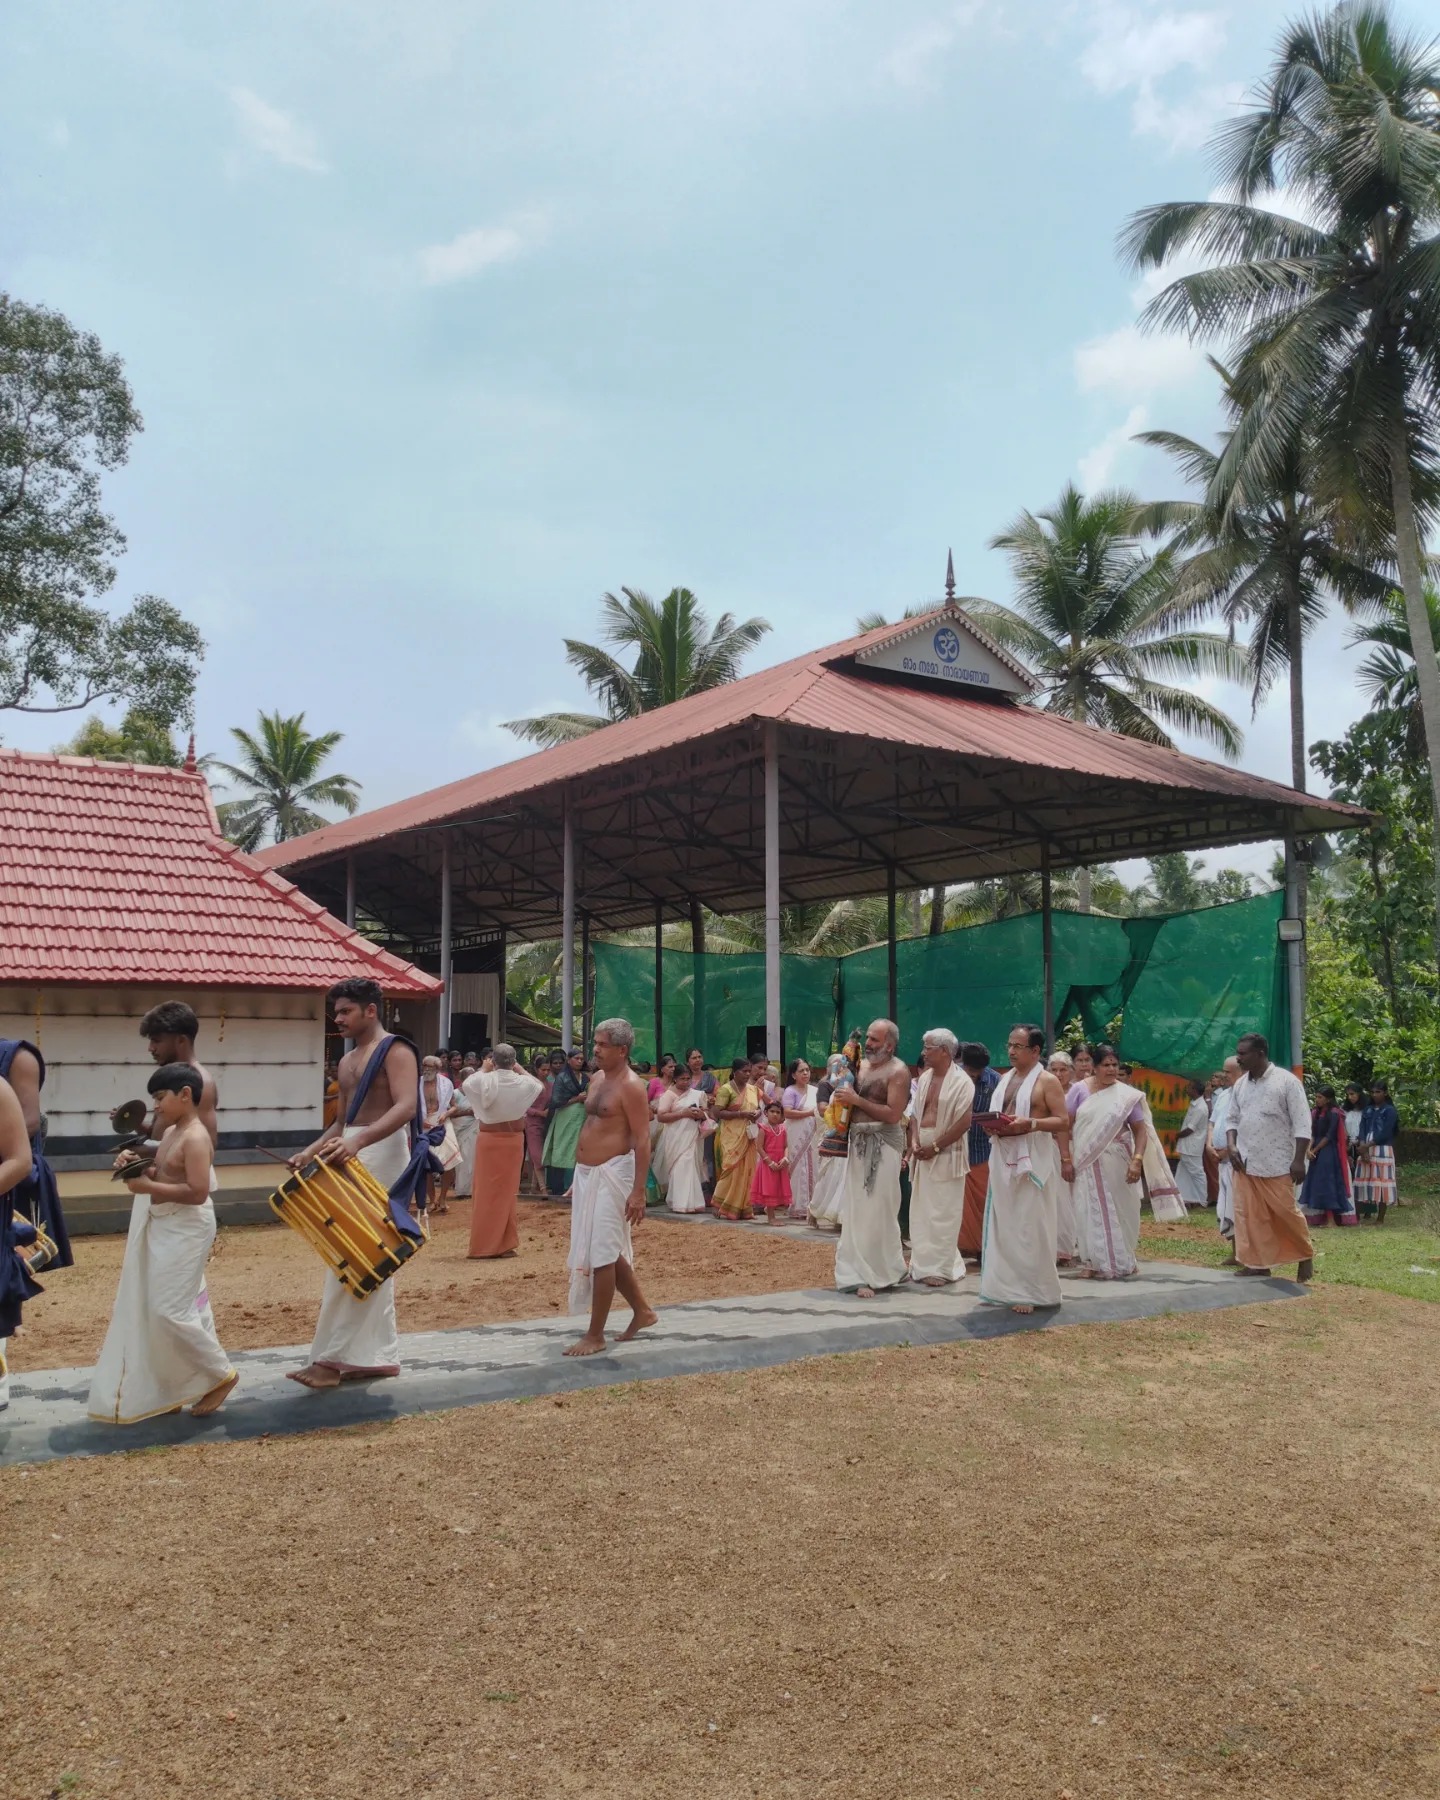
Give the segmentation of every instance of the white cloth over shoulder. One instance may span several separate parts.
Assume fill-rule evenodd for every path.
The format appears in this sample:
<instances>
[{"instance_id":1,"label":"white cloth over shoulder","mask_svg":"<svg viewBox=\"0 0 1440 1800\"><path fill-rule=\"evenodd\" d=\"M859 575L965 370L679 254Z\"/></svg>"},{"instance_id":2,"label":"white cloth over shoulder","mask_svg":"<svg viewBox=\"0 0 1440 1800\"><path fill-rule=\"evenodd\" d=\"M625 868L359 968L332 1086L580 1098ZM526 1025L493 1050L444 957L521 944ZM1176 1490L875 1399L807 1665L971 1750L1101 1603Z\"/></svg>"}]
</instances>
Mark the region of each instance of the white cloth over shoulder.
<instances>
[{"instance_id":1,"label":"white cloth over shoulder","mask_svg":"<svg viewBox=\"0 0 1440 1800\"><path fill-rule=\"evenodd\" d=\"M483 1125L510 1123L523 1118L544 1085L535 1076L517 1067L504 1070L477 1071L468 1076L462 1084L462 1091L478 1122Z\"/></svg>"},{"instance_id":2,"label":"white cloth over shoulder","mask_svg":"<svg viewBox=\"0 0 1440 1800\"><path fill-rule=\"evenodd\" d=\"M835 1286L844 1292L866 1286L879 1290L896 1286L906 1278L906 1263L899 1223L901 1148L903 1141L899 1127L881 1125L868 1120L852 1119L849 1131L841 1235L836 1251Z\"/></svg>"},{"instance_id":3,"label":"white cloth over shoulder","mask_svg":"<svg viewBox=\"0 0 1440 1800\"><path fill-rule=\"evenodd\" d=\"M333 1271L326 1270L320 1310L310 1352L310 1361L343 1372L399 1373L400 1349L396 1310L394 1275L365 1299L357 1299L344 1288ZM404 1171L410 1156L408 1127L402 1127L388 1137L359 1151L357 1158L387 1190ZM359 1128L349 1128L344 1135L351 1142Z\"/></svg>"},{"instance_id":4,"label":"white cloth over shoulder","mask_svg":"<svg viewBox=\"0 0 1440 1800\"><path fill-rule=\"evenodd\" d=\"M631 1232L625 1209L635 1181L635 1163L633 1151L598 1165L577 1164L574 1170L570 1251L566 1263L570 1273L569 1309L572 1314L588 1313L591 1304L594 1271L623 1259L633 1264Z\"/></svg>"},{"instance_id":5,"label":"white cloth over shoulder","mask_svg":"<svg viewBox=\"0 0 1440 1800\"><path fill-rule=\"evenodd\" d=\"M656 1111L657 1120L668 1118L674 1122L657 1126L657 1139L653 1154L656 1183L670 1210L679 1213L699 1213L706 1209L703 1188L701 1122L703 1103L700 1097L688 1093L683 1096L668 1093L660 1097Z\"/></svg>"},{"instance_id":6,"label":"white cloth over shoulder","mask_svg":"<svg viewBox=\"0 0 1440 1800\"><path fill-rule=\"evenodd\" d=\"M216 1233L215 1211L209 1199L200 1206L155 1201L141 1193L135 1198L115 1306L93 1378L88 1407L91 1417L118 1424L131 1423L197 1402L228 1378L234 1371L217 1338L205 1280L205 1267Z\"/></svg>"},{"instance_id":7,"label":"white cloth over shoulder","mask_svg":"<svg viewBox=\"0 0 1440 1800\"><path fill-rule=\"evenodd\" d=\"M911 1246L910 1273L913 1279L936 1278L946 1281L960 1281L965 1275L964 1260L958 1249L968 1168L968 1132L963 1132L932 1160L914 1160L911 1170L910 1238ZM937 1101L935 1124L927 1126L920 1123L927 1109L934 1072L927 1068L920 1076L914 1106L917 1136L922 1147L929 1147L937 1138L951 1136L974 1103L974 1082L959 1064L953 1064L943 1077Z\"/></svg>"},{"instance_id":8,"label":"white cloth over shoulder","mask_svg":"<svg viewBox=\"0 0 1440 1800\"><path fill-rule=\"evenodd\" d=\"M1059 1160L1053 1135L1039 1132L1013 1137L994 1137L982 1241L980 1299L991 1304L1059 1306L1062 1296L1056 1265L1056 1182ZM1041 1071L1038 1064L1003 1105L993 1108L1021 1119L1029 1117L1033 1093Z\"/></svg>"}]
</instances>

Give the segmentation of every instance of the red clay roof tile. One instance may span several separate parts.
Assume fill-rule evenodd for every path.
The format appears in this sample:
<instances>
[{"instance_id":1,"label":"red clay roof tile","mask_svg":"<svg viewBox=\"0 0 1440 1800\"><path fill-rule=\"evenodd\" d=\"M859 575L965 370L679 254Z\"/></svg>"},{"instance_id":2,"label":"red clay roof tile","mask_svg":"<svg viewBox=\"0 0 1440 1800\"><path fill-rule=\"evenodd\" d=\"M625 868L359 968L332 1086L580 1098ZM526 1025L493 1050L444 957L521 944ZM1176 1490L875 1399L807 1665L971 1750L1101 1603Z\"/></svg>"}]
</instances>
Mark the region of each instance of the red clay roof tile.
<instances>
[{"instance_id":1,"label":"red clay roof tile","mask_svg":"<svg viewBox=\"0 0 1440 1800\"><path fill-rule=\"evenodd\" d=\"M316 990L350 976L369 975L391 994L428 995L439 992L438 980L369 942L299 892L291 883L230 845L220 836L205 776L183 771L0 750L0 980L150 984Z\"/></svg>"}]
</instances>

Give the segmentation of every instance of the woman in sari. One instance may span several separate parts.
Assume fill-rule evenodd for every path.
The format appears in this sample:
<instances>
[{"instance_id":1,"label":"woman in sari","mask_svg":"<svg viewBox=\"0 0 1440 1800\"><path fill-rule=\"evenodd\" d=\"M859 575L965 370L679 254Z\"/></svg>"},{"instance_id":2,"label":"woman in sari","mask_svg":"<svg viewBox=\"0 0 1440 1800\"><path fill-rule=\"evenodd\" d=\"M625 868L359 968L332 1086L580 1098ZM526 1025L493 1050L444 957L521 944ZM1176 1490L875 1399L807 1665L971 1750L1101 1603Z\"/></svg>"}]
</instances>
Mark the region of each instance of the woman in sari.
<instances>
[{"instance_id":1,"label":"woman in sari","mask_svg":"<svg viewBox=\"0 0 1440 1800\"><path fill-rule=\"evenodd\" d=\"M576 1149L584 1119L584 1098L588 1083L583 1050L577 1047L569 1052L550 1089L549 1124L543 1150L547 1191L554 1197L567 1198L573 1177Z\"/></svg>"},{"instance_id":2,"label":"woman in sari","mask_svg":"<svg viewBox=\"0 0 1440 1800\"><path fill-rule=\"evenodd\" d=\"M676 1067L673 1081L656 1102L655 1127L657 1138L653 1160L658 1183L672 1213L704 1212L705 1202L701 1180L701 1131L710 1124L704 1097L692 1091L692 1077L687 1064Z\"/></svg>"},{"instance_id":3,"label":"woman in sari","mask_svg":"<svg viewBox=\"0 0 1440 1800\"><path fill-rule=\"evenodd\" d=\"M554 1051L547 1056L543 1051L535 1057L531 1071L543 1086L524 1118L525 1157L529 1191L537 1195L546 1192L544 1169L544 1147L550 1108L550 1094L556 1076L565 1063L564 1052Z\"/></svg>"},{"instance_id":4,"label":"woman in sari","mask_svg":"<svg viewBox=\"0 0 1440 1800\"><path fill-rule=\"evenodd\" d=\"M717 1088L714 1114L719 1123L718 1141L720 1170L711 1203L717 1215L734 1220L748 1219L754 1216L750 1195L756 1159L756 1123L760 1108L759 1090L753 1079L754 1068L748 1058L735 1058L729 1079Z\"/></svg>"},{"instance_id":5,"label":"woman in sari","mask_svg":"<svg viewBox=\"0 0 1440 1800\"><path fill-rule=\"evenodd\" d=\"M717 1077L705 1067L704 1054L697 1046L687 1050L685 1061L691 1072L691 1091L700 1096L709 1112L718 1086ZM702 1180L707 1197L713 1190L716 1174L713 1130L704 1135L702 1142Z\"/></svg>"},{"instance_id":6,"label":"woman in sari","mask_svg":"<svg viewBox=\"0 0 1440 1800\"><path fill-rule=\"evenodd\" d=\"M796 1220L808 1219L810 1200L817 1171L817 1092L812 1084L810 1066L801 1058L790 1063L787 1084L782 1098L787 1134L791 1196L790 1217Z\"/></svg>"},{"instance_id":7,"label":"woman in sari","mask_svg":"<svg viewBox=\"0 0 1440 1800\"><path fill-rule=\"evenodd\" d=\"M1070 1092L1074 1098L1071 1158L1061 1163L1061 1175L1071 1181L1087 1275L1097 1279L1126 1279L1136 1275L1142 1197L1141 1178L1146 1127L1144 1101L1139 1091L1119 1081L1118 1055L1110 1045L1098 1045L1093 1049L1094 1069L1089 1084L1077 1082Z\"/></svg>"}]
</instances>

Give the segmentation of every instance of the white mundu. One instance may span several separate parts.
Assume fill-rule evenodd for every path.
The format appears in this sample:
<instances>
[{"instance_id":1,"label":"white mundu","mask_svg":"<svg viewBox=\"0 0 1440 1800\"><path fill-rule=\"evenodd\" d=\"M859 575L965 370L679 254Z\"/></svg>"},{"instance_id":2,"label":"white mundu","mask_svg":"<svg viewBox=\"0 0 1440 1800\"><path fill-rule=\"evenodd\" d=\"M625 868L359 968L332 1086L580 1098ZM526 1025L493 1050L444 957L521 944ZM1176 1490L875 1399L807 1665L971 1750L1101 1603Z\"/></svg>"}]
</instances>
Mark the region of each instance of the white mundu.
<instances>
[{"instance_id":1,"label":"white mundu","mask_svg":"<svg viewBox=\"0 0 1440 1800\"><path fill-rule=\"evenodd\" d=\"M1058 1306L1062 1296L1056 1265L1056 1212L1055 1181L1058 1174L1058 1156L1053 1135L1039 1131L1010 1137L994 1137L982 1242L980 1299L992 1304ZM1021 1119L1030 1117L1031 1100L1042 1069L1038 1063L1003 1106L999 1103L1003 1090L997 1090L995 1109Z\"/></svg>"},{"instance_id":2,"label":"white mundu","mask_svg":"<svg viewBox=\"0 0 1440 1800\"><path fill-rule=\"evenodd\" d=\"M344 1288L333 1271L326 1271L319 1314L308 1360L341 1372L399 1373L400 1350L393 1275L364 1300L355 1298ZM388 1137L357 1152L357 1158L387 1190L403 1173L410 1159L409 1126L402 1126ZM351 1142L361 1128L349 1127L343 1135Z\"/></svg>"},{"instance_id":3,"label":"white mundu","mask_svg":"<svg viewBox=\"0 0 1440 1800\"><path fill-rule=\"evenodd\" d=\"M575 1165L573 1186L571 1244L566 1266L570 1273L569 1309L572 1314L587 1314L591 1307L594 1271L623 1259L633 1267L631 1232L625 1209L635 1181L634 1152L627 1152L600 1165Z\"/></svg>"},{"instance_id":4,"label":"white mundu","mask_svg":"<svg viewBox=\"0 0 1440 1800\"><path fill-rule=\"evenodd\" d=\"M90 1417L123 1425L192 1405L231 1377L233 1369L217 1338L205 1280L205 1266L217 1231L213 1204L207 1199L201 1206L153 1201L149 1194L136 1194L115 1305L92 1382L88 1407Z\"/></svg>"},{"instance_id":5,"label":"white mundu","mask_svg":"<svg viewBox=\"0 0 1440 1800\"><path fill-rule=\"evenodd\" d=\"M657 1184L670 1210L679 1213L699 1213L705 1210L702 1176L700 1118L691 1113L701 1105L699 1097L691 1093L679 1096L669 1092L658 1101L656 1119L670 1118L672 1122L659 1126L654 1158Z\"/></svg>"},{"instance_id":6,"label":"white mundu","mask_svg":"<svg viewBox=\"0 0 1440 1800\"><path fill-rule=\"evenodd\" d=\"M842 1291L868 1287L879 1290L896 1286L906 1278L906 1264L898 1217L900 1194L899 1181L904 1140L902 1127L852 1116L848 1137L841 1237L836 1249L835 1286Z\"/></svg>"},{"instance_id":7,"label":"white mundu","mask_svg":"<svg viewBox=\"0 0 1440 1800\"><path fill-rule=\"evenodd\" d=\"M938 1278L948 1282L965 1278L964 1260L958 1248L969 1162L967 1135L963 1134L931 1160L916 1160L912 1163L910 1218L911 1272L912 1279ZM957 1062L946 1071L939 1093L934 1126L921 1125L935 1073L927 1067L919 1079L913 1110L920 1146L928 1148L937 1138L951 1134L974 1102L974 1082Z\"/></svg>"}]
</instances>

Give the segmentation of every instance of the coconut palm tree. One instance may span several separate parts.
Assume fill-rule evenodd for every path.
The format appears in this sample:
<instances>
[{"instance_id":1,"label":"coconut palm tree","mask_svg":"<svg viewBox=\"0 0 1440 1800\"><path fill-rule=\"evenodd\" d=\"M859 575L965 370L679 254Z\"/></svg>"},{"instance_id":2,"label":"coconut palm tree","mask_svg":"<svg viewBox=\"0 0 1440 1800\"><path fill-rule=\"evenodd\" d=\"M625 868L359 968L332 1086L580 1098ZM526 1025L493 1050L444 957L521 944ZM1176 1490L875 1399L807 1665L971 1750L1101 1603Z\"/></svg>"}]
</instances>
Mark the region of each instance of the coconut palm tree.
<instances>
[{"instance_id":1,"label":"coconut palm tree","mask_svg":"<svg viewBox=\"0 0 1440 1800\"><path fill-rule=\"evenodd\" d=\"M323 766L344 737L339 731L312 736L305 729L305 714L283 717L277 712L259 715L257 734L230 728L242 754L239 765L214 759L209 765L231 785L242 790L241 796L216 807L224 831L234 844L250 852L270 839L279 843L317 829L331 821L313 808L327 805L352 815L360 800L360 785L344 773L321 774Z\"/></svg>"},{"instance_id":2,"label":"coconut palm tree","mask_svg":"<svg viewBox=\"0 0 1440 1800\"><path fill-rule=\"evenodd\" d=\"M1440 48L1399 31L1383 3L1343 4L1289 26L1254 106L1216 138L1223 198L1149 206L1131 218L1121 246L1135 269L1160 270L1179 253L1213 259L1212 266L1173 280L1147 307L1143 323L1230 341L1246 417L1224 452L1239 502L1282 489L1282 466L1294 442L1310 432L1323 453L1327 488L1387 516L1413 642L1427 635L1422 531L1440 424ZM1440 801L1440 666L1421 658L1417 686L1434 794ZM1268 210L1261 203L1288 197L1303 218ZM1440 908L1440 842L1437 838L1434 882Z\"/></svg>"},{"instance_id":3,"label":"coconut palm tree","mask_svg":"<svg viewBox=\"0 0 1440 1800\"><path fill-rule=\"evenodd\" d=\"M610 650L578 640L565 639L566 658L605 710L599 713L559 712L507 722L505 727L520 738L546 747L573 740L613 722L632 717L729 682L738 676L743 658L771 629L769 622L757 617L739 623L727 612L711 626L695 595L686 588L674 588L658 604L640 590L621 588L621 597L607 592L601 600L603 640L616 649L635 651L633 666L626 667Z\"/></svg>"},{"instance_id":4,"label":"coconut palm tree","mask_svg":"<svg viewBox=\"0 0 1440 1800\"><path fill-rule=\"evenodd\" d=\"M1411 756L1423 757L1425 751L1423 719L1420 708L1413 645L1403 596L1392 590L1380 619L1357 629L1348 640L1348 647L1370 651L1354 670L1360 686L1373 710L1405 715L1405 748ZM1440 657L1440 591L1427 584L1425 596L1433 648Z\"/></svg>"},{"instance_id":5,"label":"coconut palm tree","mask_svg":"<svg viewBox=\"0 0 1440 1800\"><path fill-rule=\"evenodd\" d=\"M673 588L658 605L641 590L621 587L621 598L608 592L602 598L602 634L608 645L636 652L633 666L628 668L605 648L566 638L566 658L605 709L601 714L559 712L507 722L505 728L523 739L547 747L576 739L608 724L652 710L735 680L745 656L772 629L768 621L758 617L739 622L727 611L711 626L695 595L687 588ZM697 956L705 950L704 915L698 900L691 908L692 947Z\"/></svg>"},{"instance_id":6,"label":"coconut palm tree","mask_svg":"<svg viewBox=\"0 0 1440 1800\"><path fill-rule=\"evenodd\" d=\"M1303 677L1304 643L1334 598L1350 612L1383 607L1394 587L1383 557L1365 546L1363 527L1353 510L1323 488L1322 451L1309 425L1287 445L1274 464L1275 485L1261 493L1248 481L1236 492L1236 469L1224 453L1245 422L1245 408L1232 372L1211 359L1222 385L1227 428L1216 451L1170 431L1146 431L1136 440L1167 452L1201 495L1199 499L1156 502L1142 508L1135 522L1143 531L1174 534L1170 545L1176 553L1171 599L1179 611L1195 617L1217 608L1232 639L1241 625L1250 626L1245 655L1254 711L1280 676L1288 674L1293 787L1303 792L1308 787Z\"/></svg>"},{"instance_id":7,"label":"coconut palm tree","mask_svg":"<svg viewBox=\"0 0 1440 1800\"><path fill-rule=\"evenodd\" d=\"M1228 715L1194 691L1196 678L1209 675L1238 680L1244 671L1243 654L1224 635L1196 630L1171 598L1176 554L1169 546L1146 549L1136 523L1142 509L1134 495L1118 490L1087 498L1070 484L1053 507L1034 515L1027 510L990 542L1008 555L1017 588L1012 606L966 598L963 608L995 638L1016 652L1042 684L1041 705L1075 720L1172 748L1168 726L1189 731L1238 756L1243 738ZM1092 900L1088 872L1081 870L1077 890L1079 910L1088 911ZM1174 674L1191 685L1173 685L1160 677Z\"/></svg>"}]
</instances>

